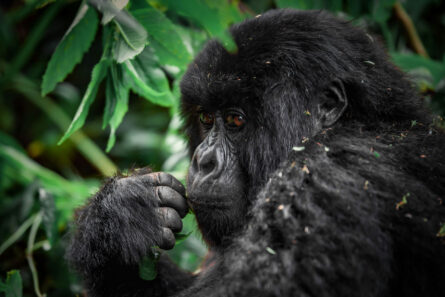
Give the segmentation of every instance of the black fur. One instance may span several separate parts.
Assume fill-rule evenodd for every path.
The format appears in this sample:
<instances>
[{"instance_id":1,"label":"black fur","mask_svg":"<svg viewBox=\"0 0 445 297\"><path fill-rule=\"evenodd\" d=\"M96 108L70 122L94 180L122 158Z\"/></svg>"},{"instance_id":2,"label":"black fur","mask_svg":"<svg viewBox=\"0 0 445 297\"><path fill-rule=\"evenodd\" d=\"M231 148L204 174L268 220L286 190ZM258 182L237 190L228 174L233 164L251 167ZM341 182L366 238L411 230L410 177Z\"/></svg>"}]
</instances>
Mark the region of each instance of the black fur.
<instances>
[{"instance_id":1,"label":"black fur","mask_svg":"<svg viewBox=\"0 0 445 297\"><path fill-rule=\"evenodd\" d=\"M92 296L406 296L443 296L445 289L445 244L436 235L445 220L445 207L442 202L445 197L445 135L435 129L410 83L398 69L388 61L387 54L374 37L326 13L317 11L275 10L233 27L231 31L238 46L238 53L228 53L218 42L210 42L189 68L182 82L183 112L191 153L206 137L198 119L199 107L214 111L230 106L241 106L250 117L245 138L237 143L239 162L247 181L248 220L243 229L235 231L229 247L210 246L211 253L199 275L193 276L181 271L164 258L158 265L160 272L156 280L149 282L139 281L133 267L158 235L157 222L150 222L151 230L146 220L151 217L149 204L140 209L129 205L125 207L135 213L114 209L112 201L133 191L130 187L125 192L108 191L109 183L90 203L78 218L78 231L71 250L71 258L84 275ZM349 104L342 117L330 128L318 129L319 111L316 104L332 81L339 81L344 87ZM101 203L105 196L111 204ZM246 218L231 217L237 222ZM407 204L400 203L405 196ZM200 211L211 213L212 209Z\"/></svg>"}]
</instances>

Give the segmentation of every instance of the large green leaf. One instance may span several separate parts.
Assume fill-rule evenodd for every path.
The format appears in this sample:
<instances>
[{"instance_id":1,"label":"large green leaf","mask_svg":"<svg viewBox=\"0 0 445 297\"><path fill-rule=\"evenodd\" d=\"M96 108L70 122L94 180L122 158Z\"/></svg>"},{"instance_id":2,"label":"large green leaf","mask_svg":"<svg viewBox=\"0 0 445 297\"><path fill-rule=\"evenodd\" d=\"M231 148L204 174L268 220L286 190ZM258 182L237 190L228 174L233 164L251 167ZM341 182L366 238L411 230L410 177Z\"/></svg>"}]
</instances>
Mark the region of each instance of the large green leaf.
<instances>
[{"instance_id":1,"label":"large green leaf","mask_svg":"<svg viewBox=\"0 0 445 297\"><path fill-rule=\"evenodd\" d=\"M82 59L83 55L88 49L94 39L98 25L98 19L97 14L94 9L85 4L82 4L79 11L70 27L56 49L49 62L42 81L42 95L45 95L53 90L58 82L63 81L65 78Z\"/></svg>"},{"instance_id":2,"label":"large green leaf","mask_svg":"<svg viewBox=\"0 0 445 297\"><path fill-rule=\"evenodd\" d=\"M163 13L148 5L146 7L142 9L133 10L132 14L144 27L147 31L158 43L162 45L164 49L176 57L180 63L175 65L183 69L185 68L192 58L175 26Z\"/></svg>"},{"instance_id":3,"label":"large green leaf","mask_svg":"<svg viewBox=\"0 0 445 297\"><path fill-rule=\"evenodd\" d=\"M58 143L59 145L65 141L73 133L82 127L88 114L89 108L94 100L97 93L98 88L101 82L104 78L107 72L110 62L110 60L106 58L102 58L99 63L94 66L92 73L92 77L90 82L74 117L68 129L62 138Z\"/></svg>"},{"instance_id":4,"label":"large green leaf","mask_svg":"<svg viewBox=\"0 0 445 297\"><path fill-rule=\"evenodd\" d=\"M410 71L422 68L428 70L431 74L433 81L435 87L445 76L445 61L440 62L417 55L413 54L403 54L394 52L390 54L395 63L401 67L405 71Z\"/></svg>"},{"instance_id":5,"label":"large green leaf","mask_svg":"<svg viewBox=\"0 0 445 297\"><path fill-rule=\"evenodd\" d=\"M60 215L58 219L59 226L64 224L72 218L72 213L74 209L82 204L86 198L92 194L98 188L98 181L69 181L60 176L56 173L42 166L31 159L21 151L9 146L0 144L0 160L3 160L7 166L3 172L3 176L7 178L13 178L16 182L27 185L33 182L37 179L46 190L55 196L55 200L56 208Z\"/></svg>"},{"instance_id":6,"label":"large green leaf","mask_svg":"<svg viewBox=\"0 0 445 297\"><path fill-rule=\"evenodd\" d=\"M115 19L114 21L118 29L119 33L118 37L114 44L114 48L113 55L114 59L119 63L125 62L125 61L133 58L140 53L141 53L144 48L147 41L147 34L144 28L135 22L120 22Z\"/></svg>"},{"instance_id":7,"label":"large green leaf","mask_svg":"<svg viewBox=\"0 0 445 297\"><path fill-rule=\"evenodd\" d=\"M141 278L148 281L153 280L156 278L157 274L157 263L159 259L160 255L161 254L155 250L157 249L153 248L152 249L148 255L143 258L141 263L139 265L139 274L140 278Z\"/></svg>"},{"instance_id":8,"label":"large green leaf","mask_svg":"<svg viewBox=\"0 0 445 297\"><path fill-rule=\"evenodd\" d=\"M117 28L119 34L114 43L113 56L116 61L120 63L132 58L141 52L144 48L147 42L147 31L126 11L120 9L123 4L125 4L125 1L115 0L110 1L108 0L88 0L88 2L95 6L100 11L104 14L104 20L107 21L112 16L113 22Z\"/></svg>"},{"instance_id":9,"label":"large green leaf","mask_svg":"<svg viewBox=\"0 0 445 297\"><path fill-rule=\"evenodd\" d=\"M132 61L125 61L124 68L130 79L129 81L131 85L132 90L146 99L155 104L167 107L173 106L175 100L170 90L168 79L165 74L157 65L153 57L152 51L148 49L144 51Z\"/></svg>"},{"instance_id":10,"label":"large green leaf","mask_svg":"<svg viewBox=\"0 0 445 297\"><path fill-rule=\"evenodd\" d=\"M236 51L236 45L229 33L226 29L232 24L241 21L244 17L239 12L234 1L230 5L228 2L221 0L214 1L204 0L190 0L186 1L168 0L158 0L160 1L155 1L163 4L177 13L188 18L201 25L209 33L211 37L215 37L221 40L222 44L230 51Z\"/></svg>"},{"instance_id":11,"label":"large green leaf","mask_svg":"<svg viewBox=\"0 0 445 297\"><path fill-rule=\"evenodd\" d=\"M122 121L128 109L129 85L125 82L123 70L121 69L121 65L113 63L110 69L109 74L107 78L106 93L106 108L104 114L104 125L110 125L110 134L109 139L107 145L106 151L109 152L114 145L115 141L115 134L116 130Z\"/></svg>"},{"instance_id":12,"label":"large green leaf","mask_svg":"<svg viewBox=\"0 0 445 297\"><path fill-rule=\"evenodd\" d=\"M23 292L22 283L22 279L19 271L17 270L12 270L7 273L7 277L5 281L6 282L4 282L0 280L0 292L4 292L5 293L5 297L22 297L22 290Z\"/></svg>"},{"instance_id":13,"label":"large green leaf","mask_svg":"<svg viewBox=\"0 0 445 297\"><path fill-rule=\"evenodd\" d=\"M159 60L159 64L165 66L174 66L170 68L176 69L172 76L176 76L179 73L185 70L188 64L184 64L183 61L166 49L163 45L153 38L154 37L149 36L149 38L150 48L154 50L154 54L156 55Z\"/></svg>"},{"instance_id":14,"label":"large green leaf","mask_svg":"<svg viewBox=\"0 0 445 297\"><path fill-rule=\"evenodd\" d=\"M322 7L319 7L320 3L317 3L320 1L312 0L304 0L306 1L299 0L301 1L295 0L275 0L277 7L282 8L292 8L305 10L310 9L316 9L316 8L320 9Z\"/></svg>"}]
</instances>

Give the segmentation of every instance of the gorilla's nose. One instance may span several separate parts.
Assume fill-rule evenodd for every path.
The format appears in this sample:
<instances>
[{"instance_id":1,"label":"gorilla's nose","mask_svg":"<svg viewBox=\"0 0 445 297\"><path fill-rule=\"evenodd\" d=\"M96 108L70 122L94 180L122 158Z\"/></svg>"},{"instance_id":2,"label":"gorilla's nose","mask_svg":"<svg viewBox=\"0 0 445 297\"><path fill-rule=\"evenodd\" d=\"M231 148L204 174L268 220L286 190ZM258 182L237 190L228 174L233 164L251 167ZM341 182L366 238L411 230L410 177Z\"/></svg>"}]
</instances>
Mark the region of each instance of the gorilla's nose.
<instances>
[{"instance_id":1,"label":"gorilla's nose","mask_svg":"<svg viewBox=\"0 0 445 297\"><path fill-rule=\"evenodd\" d=\"M222 169L223 157L219 149L215 147L206 147L204 148L198 148L195 152L192 163L193 170L196 175L202 178L211 178L213 179L218 178L221 173Z\"/></svg>"}]
</instances>

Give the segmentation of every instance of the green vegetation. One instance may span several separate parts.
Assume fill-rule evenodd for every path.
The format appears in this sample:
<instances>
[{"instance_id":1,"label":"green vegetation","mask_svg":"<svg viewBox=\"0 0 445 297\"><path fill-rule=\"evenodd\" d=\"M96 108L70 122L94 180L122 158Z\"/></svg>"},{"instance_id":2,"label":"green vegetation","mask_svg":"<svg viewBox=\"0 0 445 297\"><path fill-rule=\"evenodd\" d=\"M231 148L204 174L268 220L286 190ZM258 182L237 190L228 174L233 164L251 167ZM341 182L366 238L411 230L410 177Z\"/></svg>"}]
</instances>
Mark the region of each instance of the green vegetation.
<instances>
[{"instance_id":1,"label":"green vegetation","mask_svg":"<svg viewBox=\"0 0 445 297\"><path fill-rule=\"evenodd\" d=\"M0 6L0 294L7 296L74 296L82 291L79 280L67 267L63 257L68 231L76 208L83 204L98 188L102 178L136 167L146 166L169 172L184 181L188 160L185 141L180 132L180 120L178 114L179 82L187 66L209 38L218 38L229 51L236 51L236 47L227 30L230 25L274 7L291 7L299 9L327 9L382 36L395 63L411 75L425 101L438 116L438 125L445 111L445 4L440 0L371 1L337 0L333 1L311 0L251 0L247 1L209 0L111 0L66 1L62 0L25 0L21 1L3 1ZM206 251L197 231L193 215L189 213L184 220L184 229L170 255L183 268L195 270ZM153 279L155 259L146 258L140 268L143 279ZM445 225L437 234L443 237Z\"/></svg>"}]
</instances>

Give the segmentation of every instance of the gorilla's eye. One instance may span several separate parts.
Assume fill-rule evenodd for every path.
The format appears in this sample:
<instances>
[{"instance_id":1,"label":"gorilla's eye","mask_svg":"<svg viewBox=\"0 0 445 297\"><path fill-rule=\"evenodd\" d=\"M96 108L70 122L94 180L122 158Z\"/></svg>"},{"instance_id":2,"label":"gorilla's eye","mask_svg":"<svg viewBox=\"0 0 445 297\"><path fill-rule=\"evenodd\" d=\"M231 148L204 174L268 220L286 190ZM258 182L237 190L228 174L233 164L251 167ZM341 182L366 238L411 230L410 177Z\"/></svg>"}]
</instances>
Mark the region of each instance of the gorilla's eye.
<instances>
[{"instance_id":1,"label":"gorilla's eye","mask_svg":"<svg viewBox=\"0 0 445 297\"><path fill-rule=\"evenodd\" d=\"M201 123L207 126L213 125L214 121L214 115L213 113L205 112L201 112L199 116L200 120Z\"/></svg>"},{"instance_id":2,"label":"gorilla's eye","mask_svg":"<svg viewBox=\"0 0 445 297\"><path fill-rule=\"evenodd\" d=\"M226 115L225 119L226 125L230 128L240 128L245 125L246 120L244 116L240 114L236 113L230 113Z\"/></svg>"}]
</instances>

